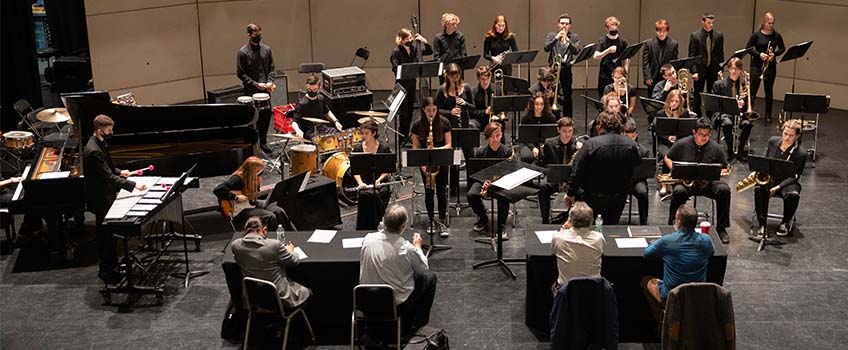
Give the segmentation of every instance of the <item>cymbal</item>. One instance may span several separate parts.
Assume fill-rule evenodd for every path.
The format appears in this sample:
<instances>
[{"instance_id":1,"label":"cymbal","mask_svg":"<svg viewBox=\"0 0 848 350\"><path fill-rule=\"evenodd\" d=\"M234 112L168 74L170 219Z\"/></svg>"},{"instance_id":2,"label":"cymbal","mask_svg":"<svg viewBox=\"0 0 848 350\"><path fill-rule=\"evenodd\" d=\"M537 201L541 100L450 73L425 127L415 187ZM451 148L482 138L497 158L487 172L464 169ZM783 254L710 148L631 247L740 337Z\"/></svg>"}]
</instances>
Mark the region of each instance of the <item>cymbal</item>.
<instances>
[{"instance_id":1,"label":"cymbal","mask_svg":"<svg viewBox=\"0 0 848 350\"><path fill-rule=\"evenodd\" d=\"M292 141L311 143L313 141L300 137L299 137L295 134L269 134L269 136L281 137L282 138L288 139Z\"/></svg>"},{"instance_id":2,"label":"cymbal","mask_svg":"<svg viewBox=\"0 0 848 350\"><path fill-rule=\"evenodd\" d=\"M363 124L370 120L375 122L377 124L381 124L386 122L386 119L378 117L362 117L364 118L360 118L357 120L359 124Z\"/></svg>"},{"instance_id":3,"label":"cymbal","mask_svg":"<svg viewBox=\"0 0 848 350\"><path fill-rule=\"evenodd\" d=\"M388 114L384 112L372 111L354 111L355 114L368 117L386 117Z\"/></svg>"},{"instance_id":4,"label":"cymbal","mask_svg":"<svg viewBox=\"0 0 848 350\"><path fill-rule=\"evenodd\" d=\"M65 122L71 119L68 113L66 108L49 108L41 111L36 114L36 119L43 122L48 123L56 123Z\"/></svg>"},{"instance_id":5,"label":"cymbal","mask_svg":"<svg viewBox=\"0 0 848 350\"><path fill-rule=\"evenodd\" d=\"M315 118L309 117L303 117L303 119L314 123L326 124L330 124L330 122L324 119Z\"/></svg>"}]
</instances>

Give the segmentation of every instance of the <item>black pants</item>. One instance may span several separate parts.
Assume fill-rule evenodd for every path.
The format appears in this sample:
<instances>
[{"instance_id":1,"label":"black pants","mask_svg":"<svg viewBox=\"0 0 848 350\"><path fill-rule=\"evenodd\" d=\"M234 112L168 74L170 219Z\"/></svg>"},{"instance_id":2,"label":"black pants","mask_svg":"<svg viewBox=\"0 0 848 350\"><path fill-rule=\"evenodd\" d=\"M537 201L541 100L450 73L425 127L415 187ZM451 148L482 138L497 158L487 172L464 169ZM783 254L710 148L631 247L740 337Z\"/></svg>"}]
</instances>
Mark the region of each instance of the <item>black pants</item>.
<instances>
[{"instance_id":1,"label":"black pants","mask_svg":"<svg viewBox=\"0 0 848 350\"><path fill-rule=\"evenodd\" d=\"M701 67L702 72L699 75L699 80L694 81L693 108L689 108L699 115L702 115L701 107L700 92L711 93L713 84L717 80L718 72L718 66L712 66L710 67Z\"/></svg>"},{"instance_id":2,"label":"black pants","mask_svg":"<svg viewBox=\"0 0 848 350\"><path fill-rule=\"evenodd\" d=\"M432 219L434 216L434 195L438 196L438 201L439 219L443 221L446 217L447 209L447 186L448 174L450 171L449 167L440 167L440 171L436 177L436 182L435 189L425 189L425 205L427 210L428 218ZM425 176L423 171L419 170L423 179L425 184L426 184Z\"/></svg>"},{"instance_id":3,"label":"black pants","mask_svg":"<svg viewBox=\"0 0 848 350\"><path fill-rule=\"evenodd\" d=\"M716 202L716 228L723 229L730 226L729 214L731 194L729 186L725 183L721 181L713 181L702 185L697 182L691 187L687 187L681 184L676 184L673 189L669 211L668 225L672 225L674 221L677 209L687 201L690 196L697 195L714 199Z\"/></svg>"},{"instance_id":4,"label":"black pants","mask_svg":"<svg viewBox=\"0 0 848 350\"><path fill-rule=\"evenodd\" d=\"M559 190L559 184L544 183L540 185L540 189L538 193L538 200L542 222L542 224L550 224L550 218L551 196Z\"/></svg>"},{"instance_id":5,"label":"black pants","mask_svg":"<svg viewBox=\"0 0 848 350\"><path fill-rule=\"evenodd\" d=\"M639 224L642 225L647 225L648 209L649 209L647 181L645 180L635 182L632 194L636 199L638 204ZM605 221L606 224L606 218Z\"/></svg>"},{"instance_id":6,"label":"black pants","mask_svg":"<svg viewBox=\"0 0 848 350\"><path fill-rule=\"evenodd\" d=\"M799 205L801 186L796 183L781 188L775 195L781 197L784 203L782 223L787 224L793 219ZM770 188L778 184L771 180L770 183L765 186L756 185L754 189L755 197L755 210L759 224L765 226L767 218L768 208L770 197Z\"/></svg>"},{"instance_id":7,"label":"black pants","mask_svg":"<svg viewBox=\"0 0 848 350\"><path fill-rule=\"evenodd\" d=\"M481 183L475 181L470 187L467 194L468 202L473 211L481 221L488 222L488 217L484 206L483 199L480 194L482 187ZM501 199L497 199L497 220L498 224L497 229L499 233L502 230L506 223L508 217L510 202L507 200Z\"/></svg>"},{"instance_id":8,"label":"black pants","mask_svg":"<svg viewBox=\"0 0 848 350\"><path fill-rule=\"evenodd\" d=\"M258 119L256 124L259 135L260 146L263 148L267 148L267 140L268 130L270 123L272 115L271 109L260 109L258 113Z\"/></svg>"},{"instance_id":9,"label":"black pants","mask_svg":"<svg viewBox=\"0 0 848 350\"><path fill-rule=\"evenodd\" d=\"M773 61L765 72L764 77L765 85L764 83L765 105L765 117L771 118L774 98L773 91L776 75L776 67ZM757 94L761 83L760 76L762 73L761 67L751 67L750 80L750 91L752 104L755 103Z\"/></svg>"},{"instance_id":10,"label":"black pants","mask_svg":"<svg viewBox=\"0 0 848 350\"><path fill-rule=\"evenodd\" d=\"M730 160L734 154L734 150L735 150L733 133L734 121L734 116L723 114L722 113L720 121L723 135L727 146L728 160ZM739 117L740 124L739 125L740 133L738 139L739 154L743 154L746 150L746 147L753 125L750 121Z\"/></svg>"},{"instance_id":11,"label":"black pants","mask_svg":"<svg viewBox=\"0 0 848 350\"><path fill-rule=\"evenodd\" d=\"M270 204L264 210L260 207L251 208L243 210L233 218L233 222L237 230L240 230L242 225L251 217L256 216L260 217L262 221L267 227L269 231L275 231L280 223L287 230L295 230L284 210L275 204Z\"/></svg>"},{"instance_id":12,"label":"black pants","mask_svg":"<svg viewBox=\"0 0 848 350\"><path fill-rule=\"evenodd\" d=\"M560 72L559 91L560 98L562 99L562 112L561 116L568 116L573 117L572 87L573 78L572 71L572 67L562 67L562 71Z\"/></svg>"},{"instance_id":13,"label":"black pants","mask_svg":"<svg viewBox=\"0 0 848 350\"><path fill-rule=\"evenodd\" d=\"M402 133L401 141L403 141L409 137L411 123L414 111L414 104L417 98L416 89L416 79L406 79L404 80L397 80L396 82L401 84L406 90L406 96L400 107L399 114L399 121L398 130L401 135Z\"/></svg>"},{"instance_id":14,"label":"black pants","mask_svg":"<svg viewBox=\"0 0 848 350\"><path fill-rule=\"evenodd\" d=\"M592 209L595 216L600 215L602 216L604 225L616 225L618 224L626 202L627 196L624 194L606 194L584 193L582 196L582 200Z\"/></svg>"},{"instance_id":15,"label":"black pants","mask_svg":"<svg viewBox=\"0 0 848 350\"><path fill-rule=\"evenodd\" d=\"M357 207L358 207L356 230L376 230L384 214L391 195L391 189L387 186L382 186L374 192L372 189L359 191Z\"/></svg>"},{"instance_id":16,"label":"black pants","mask_svg":"<svg viewBox=\"0 0 848 350\"><path fill-rule=\"evenodd\" d=\"M429 323L430 312L434 299L437 283L437 277L435 273L429 270L413 272L414 284L414 289L407 299L402 303L396 306L401 318L402 327L406 330L413 330L424 326Z\"/></svg>"},{"instance_id":17,"label":"black pants","mask_svg":"<svg viewBox=\"0 0 848 350\"><path fill-rule=\"evenodd\" d=\"M111 204L102 209L89 204L89 210L95 214L95 229L97 246L99 258L99 271L98 275L101 279L108 280L115 277L115 269L118 265L116 249L116 240L111 233L104 229L103 224L106 215Z\"/></svg>"}]
</instances>

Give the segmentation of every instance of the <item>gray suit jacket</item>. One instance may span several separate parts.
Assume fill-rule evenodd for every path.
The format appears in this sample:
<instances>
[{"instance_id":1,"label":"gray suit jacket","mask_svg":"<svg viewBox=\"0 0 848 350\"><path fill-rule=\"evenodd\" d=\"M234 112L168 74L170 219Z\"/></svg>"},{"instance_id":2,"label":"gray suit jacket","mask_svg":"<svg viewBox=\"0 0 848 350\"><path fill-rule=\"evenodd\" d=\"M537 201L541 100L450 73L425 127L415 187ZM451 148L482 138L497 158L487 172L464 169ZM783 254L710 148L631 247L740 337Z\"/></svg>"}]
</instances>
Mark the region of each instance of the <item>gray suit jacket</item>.
<instances>
[{"instance_id":1,"label":"gray suit jacket","mask_svg":"<svg viewBox=\"0 0 848 350\"><path fill-rule=\"evenodd\" d=\"M243 275L268 281L276 285L281 299L285 307L295 307L306 301L310 294L309 289L287 278L285 267L298 265L299 261L297 257L286 250L284 245L280 240L263 238L260 234L251 233L233 242L231 247L235 260L241 268Z\"/></svg>"}]
</instances>

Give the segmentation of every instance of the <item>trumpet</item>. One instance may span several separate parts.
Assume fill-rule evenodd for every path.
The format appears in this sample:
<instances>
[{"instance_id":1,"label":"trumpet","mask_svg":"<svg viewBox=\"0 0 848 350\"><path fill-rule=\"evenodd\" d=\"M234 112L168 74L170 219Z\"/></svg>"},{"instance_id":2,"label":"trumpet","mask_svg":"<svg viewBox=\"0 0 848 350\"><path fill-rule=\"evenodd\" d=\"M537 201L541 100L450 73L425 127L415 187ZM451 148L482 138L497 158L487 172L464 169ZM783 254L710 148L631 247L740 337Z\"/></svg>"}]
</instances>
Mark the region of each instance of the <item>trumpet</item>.
<instances>
[{"instance_id":1,"label":"trumpet","mask_svg":"<svg viewBox=\"0 0 848 350\"><path fill-rule=\"evenodd\" d=\"M678 86L681 91L685 94L685 98L683 102L684 108L689 109L690 101L690 92L692 91L693 87L691 83L691 74L688 69L682 68L677 72L678 80Z\"/></svg>"},{"instance_id":2,"label":"trumpet","mask_svg":"<svg viewBox=\"0 0 848 350\"><path fill-rule=\"evenodd\" d=\"M741 90L738 96L737 95L737 100L744 98L747 98L747 112L742 113L742 117L750 121L754 121L759 119L760 115L756 112L752 110L750 91L750 81L748 72L742 71L739 79L742 79Z\"/></svg>"},{"instance_id":3,"label":"trumpet","mask_svg":"<svg viewBox=\"0 0 848 350\"><path fill-rule=\"evenodd\" d=\"M430 190L434 190L436 185L436 177L440 171L440 167L427 167L424 172L425 188ZM432 123L431 121L429 128L429 133L427 139L427 149L434 149L434 137L433 132Z\"/></svg>"},{"instance_id":4,"label":"trumpet","mask_svg":"<svg viewBox=\"0 0 848 350\"><path fill-rule=\"evenodd\" d=\"M498 61L502 61L506 54L512 51L509 49L505 51L497 55L492 59L491 63L487 66L488 70L491 70L496 67L500 66L500 64L494 62L496 58Z\"/></svg>"},{"instance_id":5,"label":"trumpet","mask_svg":"<svg viewBox=\"0 0 848 350\"><path fill-rule=\"evenodd\" d=\"M764 78L764 74L767 69L768 68L770 63L770 59L773 54L774 50L772 46L771 45L771 41L769 41L767 47L766 55L770 57L766 57L768 58L763 62L763 64L761 68L761 74L759 78L761 80L765 79Z\"/></svg>"},{"instance_id":6,"label":"trumpet","mask_svg":"<svg viewBox=\"0 0 848 350\"><path fill-rule=\"evenodd\" d=\"M561 108L558 104L558 95L560 76L562 62L562 58L558 53L554 59L553 65L552 63L551 68L557 71L556 78L554 84L556 85L554 89L553 104L552 102L551 110L555 112L560 111Z\"/></svg>"}]
</instances>

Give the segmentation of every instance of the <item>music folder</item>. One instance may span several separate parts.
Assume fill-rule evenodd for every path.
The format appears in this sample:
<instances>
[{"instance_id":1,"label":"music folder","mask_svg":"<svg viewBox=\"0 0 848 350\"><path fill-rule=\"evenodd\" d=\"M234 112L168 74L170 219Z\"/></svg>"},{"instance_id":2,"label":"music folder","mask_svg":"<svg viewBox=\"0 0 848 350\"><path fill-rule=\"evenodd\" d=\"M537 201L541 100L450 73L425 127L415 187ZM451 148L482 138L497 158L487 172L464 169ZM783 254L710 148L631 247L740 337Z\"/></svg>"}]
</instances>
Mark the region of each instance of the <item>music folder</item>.
<instances>
[{"instance_id":1,"label":"music folder","mask_svg":"<svg viewBox=\"0 0 848 350\"><path fill-rule=\"evenodd\" d=\"M674 135L680 137L689 135L694 130L697 123L697 118L655 118L655 124L654 131L656 135L666 136L667 135Z\"/></svg>"},{"instance_id":2,"label":"music folder","mask_svg":"<svg viewBox=\"0 0 848 350\"><path fill-rule=\"evenodd\" d=\"M633 175L633 179L638 180L642 180L654 177L656 173L657 165L657 158L642 158L640 163L634 170Z\"/></svg>"},{"instance_id":3,"label":"music folder","mask_svg":"<svg viewBox=\"0 0 848 350\"><path fill-rule=\"evenodd\" d=\"M749 170L766 174L767 174L775 178L783 179L795 176L795 164L791 161L775 158L764 157L762 156L750 155L748 160Z\"/></svg>"},{"instance_id":4,"label":"music folder","mask_svg":"<svg viewBox=\"0 0 848 350\"><path fill-rule=\"evenodd\" d=\"M699 55L698 56L688 57L678 59L670 61L669 64L670 64L676 69L674 70L679 70L685 66L689 66L692 64L694 64L702 58L702 57L703 56Z\"/></svg>"},{"instance_id":5,"label":"music folder","mask_svg":"<svg viewBox=\"0 0 848 350\"><path fill-rule=\"evenodd\" d=\"M647 41L647 40L631 45L623 50L619 57L613 59L613 63L617 63L618 61L625 60L632 58L643 46Z\"/></svg>"},{"instance_id":6,"label":"music folder","mask_svg":"<svg viewBox=\"0 0 848 350\"><path fill-rule=\"evenodd\" d=\"M723 168L722 164L714 163L706 163L682 162L674 161L671 173L671 177L676 179L695 180L704 180L711 181L720 180L721 172Z\"/></svg>"},{"instance_id":7,"label":"music folder","mask_svg":"<svg viewBox=\"0 0 848 350\"><path fill-rule=\"evenodd\" d=\"M519 143L534 144L543 144L546 139L557 136L558 135L557 124L519 124L518 141Z\"/></svg>"},{"instance_id":8,"label":"music folder","mask_svg":"<svg viewBox=\"0 0 848 350\"><path fill-rule=\"evenodd\" d=\"M583 48L568 65L572 66L583 61L587 60L593 56L595 49L596 43L592 43L584 46Z\"/></svg>"},{"instance_id":9,"label":"music folder","mask_svg":"<svg viewBox=\"0 0 848 350\"><path fill-rule=\"evenodd\" d=\"M741 113L737 100L733 97L712 94L701 92L700 94L702 103L704 107L704 112L718 112L722 114L733 115L737 115Z\"/></svg>"},{"instance_id":10,"label":"music folder","mask_svg":"<svg viewBox=\"0 0 848 350\"><path fill-rule=\"evenodd\" d=\"M396 80L412 79L434 77L442 75L444 68L444 64L441 62L416 62L412 63L408 63L397 66L396 76Z\"/></svg>"}]
</instances>

